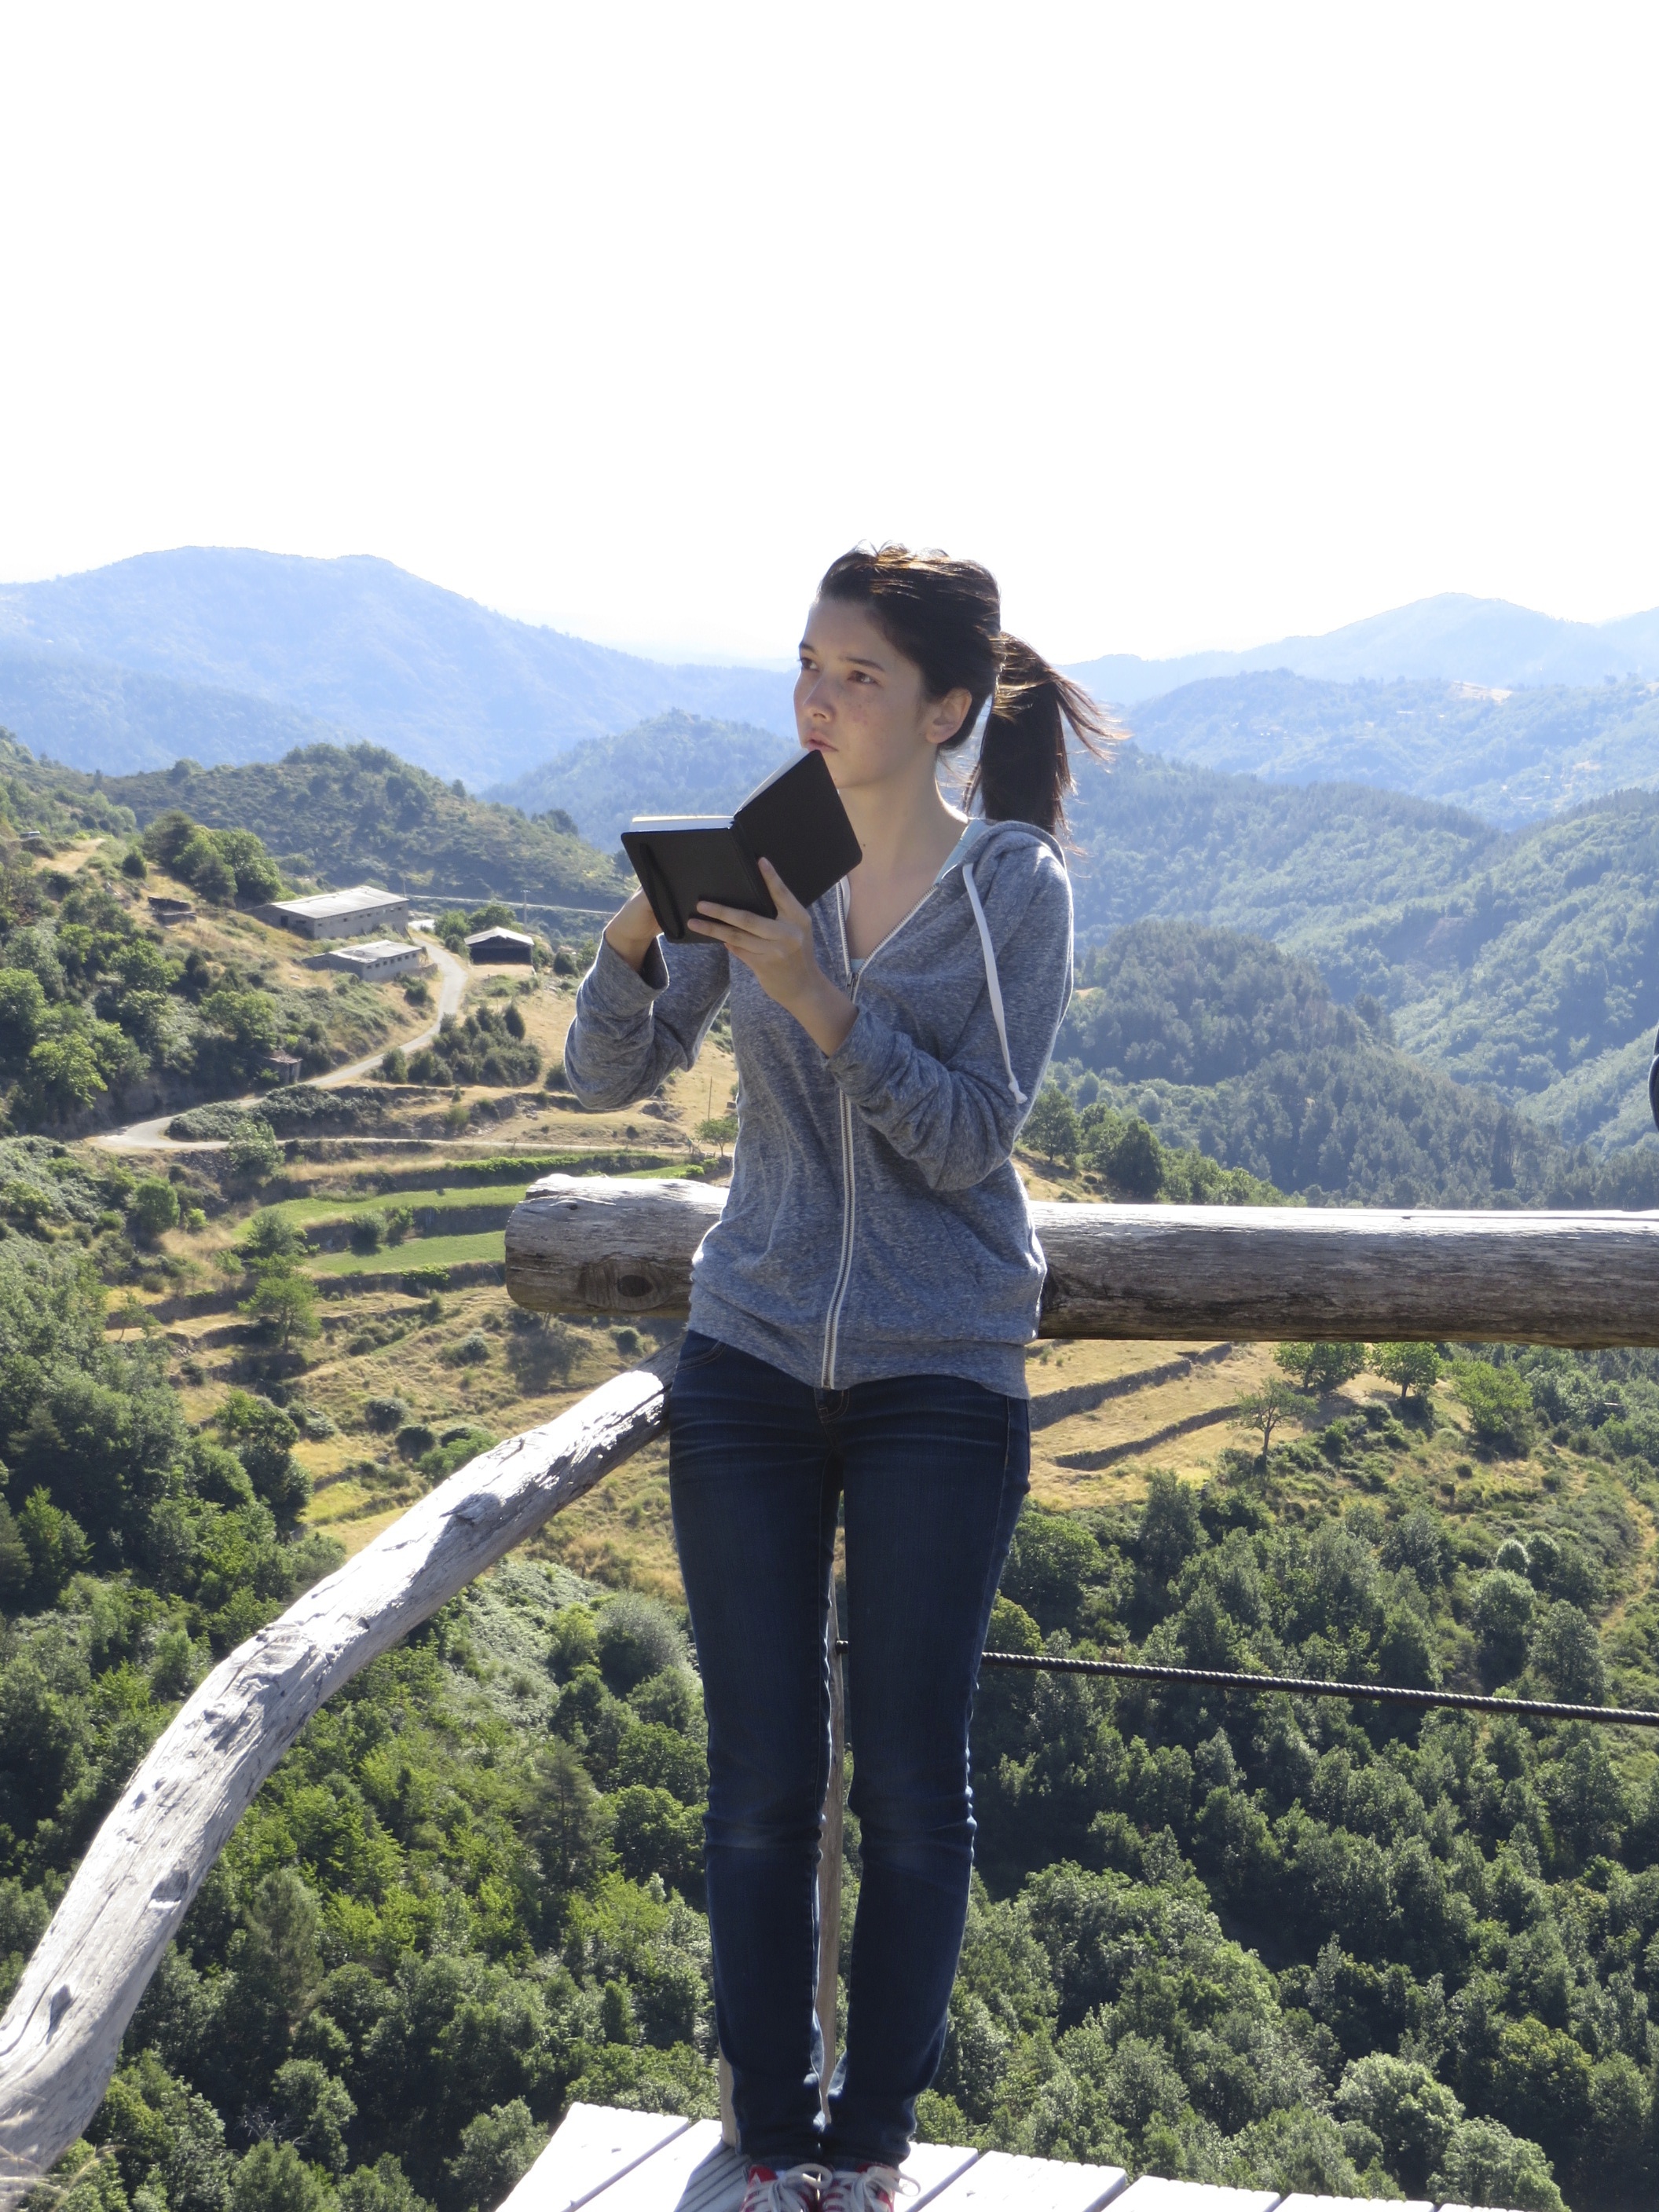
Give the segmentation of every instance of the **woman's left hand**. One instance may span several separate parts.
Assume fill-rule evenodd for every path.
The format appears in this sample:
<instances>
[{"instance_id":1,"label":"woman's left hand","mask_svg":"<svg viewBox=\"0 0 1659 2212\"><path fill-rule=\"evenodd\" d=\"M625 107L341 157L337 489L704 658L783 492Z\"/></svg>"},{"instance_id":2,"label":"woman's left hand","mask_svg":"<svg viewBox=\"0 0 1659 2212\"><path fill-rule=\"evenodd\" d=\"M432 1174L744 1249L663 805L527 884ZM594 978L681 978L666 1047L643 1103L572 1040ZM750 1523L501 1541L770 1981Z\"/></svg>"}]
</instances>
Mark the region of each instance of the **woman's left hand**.
<instances>
[{"instance_id":1,"label":"woman's left hand","mask_svg":"<svg viewBox=\"0 0 1659 2212\"><path fill-rule=\"evenodd\" d=\"M691 932L721 943L753 973L766 994L793 1015L827 1055L834 1053L845 1040L857 1015L852 1000L825 976L816 960L811 916L790 891L769 861L763 858L759 864L777 912L775 919L704 901L687 925Z\"/></svg>"}]
</instances>

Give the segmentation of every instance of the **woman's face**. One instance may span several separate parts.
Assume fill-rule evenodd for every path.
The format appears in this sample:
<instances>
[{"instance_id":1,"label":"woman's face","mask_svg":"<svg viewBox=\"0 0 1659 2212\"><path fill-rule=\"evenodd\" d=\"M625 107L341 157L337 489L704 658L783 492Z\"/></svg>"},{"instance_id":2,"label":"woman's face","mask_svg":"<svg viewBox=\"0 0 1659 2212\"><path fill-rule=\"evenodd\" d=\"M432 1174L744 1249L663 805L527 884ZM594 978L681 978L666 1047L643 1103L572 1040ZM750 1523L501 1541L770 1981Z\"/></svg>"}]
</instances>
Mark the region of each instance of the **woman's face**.
<instances>
[{"instance_id":1,"label":"woman's face","mask_svg":"<svg viewBox=\"0 0 1659 2212\"><path fill-rule=\"evenodd\" d=\"M804 748L823 751L835 784L842 791L902 778L932 769L938 745L959 732L971 700L966 690L953 690L939 702L927 698L920 669L892 647L863 605L820 598L811 608L800 649L800 672L793 692L799 739Z\"/></svg>"}]
</instances>

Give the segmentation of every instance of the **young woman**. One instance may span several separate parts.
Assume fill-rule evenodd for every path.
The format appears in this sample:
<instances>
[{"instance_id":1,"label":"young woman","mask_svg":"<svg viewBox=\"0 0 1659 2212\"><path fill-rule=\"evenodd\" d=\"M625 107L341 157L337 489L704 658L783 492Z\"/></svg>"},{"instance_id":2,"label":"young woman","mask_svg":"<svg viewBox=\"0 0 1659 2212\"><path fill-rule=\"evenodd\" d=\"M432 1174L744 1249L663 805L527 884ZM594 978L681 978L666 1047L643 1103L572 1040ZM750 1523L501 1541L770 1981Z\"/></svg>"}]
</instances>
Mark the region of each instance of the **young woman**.
<instances>
[{"instance_id":1,"label":"young woman","mask_svg":"<svg viewBox=\"0 0 1659 2212\"><path fill-rule=\"evenodd\" d=\"M696 1255L689 1328L670 1395L671 1488L677 1541L705 1691L710 1781L705 1842L717 2026L750 2176L744 2212L886 2212L944 2042L973 1863L968 1729L987 1621L1029 1477L1024 1348L1035 1334L1045 1267L1011 1154L1072 991L1072 897L1055 832L1070 779L1066 726L1091 748L1104 726L1088 699L1001 626L995 580L977 564L892 545L846 554L829 568L808 616L794 702L800 744L823 752L864 852L860 866L808 911L764 861L776 919L706 904L692 945L665 948L642 893L616 915L579 995L564 1066L584 1104L621 1108L692 1063L716 1011L729 1000L740 1119L727 1206ZM838 1510L845 1522L849 1730L862 1856L844 2052L821 2118L815 2017L817 1866L829 1757L828 1619ZM939 759L965 743L989 703L964 817L940 794Z\"/></svg>"}]
</instances>

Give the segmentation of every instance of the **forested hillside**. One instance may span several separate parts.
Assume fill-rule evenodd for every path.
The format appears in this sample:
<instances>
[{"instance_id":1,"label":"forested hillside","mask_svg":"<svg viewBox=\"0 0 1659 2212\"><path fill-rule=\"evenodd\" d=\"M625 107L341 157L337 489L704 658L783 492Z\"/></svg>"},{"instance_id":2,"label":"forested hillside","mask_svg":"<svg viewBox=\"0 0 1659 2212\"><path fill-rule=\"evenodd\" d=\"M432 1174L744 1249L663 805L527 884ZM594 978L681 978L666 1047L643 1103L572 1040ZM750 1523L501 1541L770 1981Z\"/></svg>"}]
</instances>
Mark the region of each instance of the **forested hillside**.
<instances>
[{"instance_id":1,"label":"forested hillside","mask_svg":"<svg viewBox=\"0 0 1659 2212\"><path fill-rule=\"evenodd\" d=\"M174 807L213 829L251 829L288 866L337 885L368 880L413 893L477 902L494 898L592 913L610 912L623 888L613 860L583 842L568 819L552 813L531 821L516 810L482 802L374 745L304 746L276 763L208 769L185 760L166 773L94 779L57 769L42 772L47 787L75 795L95 788L131 811L141 826Z\"/></svg>"},{"instance_id":2,"label":"forested hillside","mask_svg":"<svg viewBox=\"0 0 1659 2212\"><path fill-rule=\"evenodd\" d=\"M1150 750L1197 765L1288 781L1351 781L1462 805L1504 827L1516 827L1601 793L1659 782L1659 685L1638 677L1581 690L1540 688L1492 691L1468 683L1333 683L1280 670L1196 682L1127 710L1126 720L1138 742Z\"/></svg>"},{"instance_id":3,"label":"forested hillside","mask_svg":"<svg viewBox=\"0 0 1659 2212\"><path fill-rule=\"evenodd\" d=\"M573 745L512 783L492 786L483 795L534 816L557 809L574 818L586 840L607 853L617 850L622 831L634 814L725 814L734 811L755 784L792 756L795 740L750 724L714 720L678 711L652 719L626 732Z\"/></svg>"},{"instance_id":4,"label":"forested hillside","mask_svg":"<svg viewBox=\"0 0 1659 2212\"><path fill-rule=\"evenodd\" d=\"M1398 1047L1386 1008L1364 993L1352 1007L1336 1003L1318 969L1260 939L1186 922L1143 921L1120 932L1082 961L1078 991L1056 1044L1057 1074L1082 1105L1102 1103L1147 1121L1164 1144L1193 1147L1293 1194L1371 1204L1650 1206L1659 1202L1659 1141L1601 1163L1484 1091L1457 1085Z\"/></svg>"}]
</instances>

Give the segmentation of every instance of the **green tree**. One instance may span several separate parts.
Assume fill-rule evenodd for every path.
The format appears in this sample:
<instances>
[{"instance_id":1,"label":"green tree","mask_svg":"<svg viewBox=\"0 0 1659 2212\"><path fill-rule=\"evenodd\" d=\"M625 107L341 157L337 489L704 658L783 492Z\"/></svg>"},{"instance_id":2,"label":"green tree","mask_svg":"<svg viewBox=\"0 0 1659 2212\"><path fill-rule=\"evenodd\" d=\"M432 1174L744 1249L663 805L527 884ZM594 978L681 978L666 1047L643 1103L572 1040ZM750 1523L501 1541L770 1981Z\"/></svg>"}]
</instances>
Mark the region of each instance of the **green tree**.
<instances>
[{"instance_id":1,"label":"green tree","mask_svg":"<svg viewBox=\"0 0 1659 2212\"><path fill-rule=\"evenodd\" d=\"M293 2144L269 2140L257 2143L238 2164L231 2180L228 2212L335 2212L338 2201L325 2176L315 2167L307 2164Z\"/></svg>"},{"instance_id":2,"label":"green tree","mask_svg":"<svg viewBox=\"0 0 1659 2212\"><path fill-rule=\"evenodd\" d=\"M1537 2143L1515 2136L1496 2119L1465 2118L1454 2128L1438 2167L1431 2176L1427 2185L1433 2198L1469 2205L1498 2205L1515 2208L1515 2212L1567 2212L1563 2197L1553 2179L1548 2160Z\"/></svg>"},{"instance_id":3,"label":"green tree","mask_svg":"<svg viewBox=\"0 0 1659 2212\"><path fill-rule=\"evenodd\" d=\"M61 1034L41 1038L28 1053L24 1087L32 1114L64 1116L88 1109L106 1089L92 1037L81 1030L71 1030Z\"/></svg>"},{"instance_id":4,"label":"green tree","mask_svg":"<svg viewBox=\"0 0 1659 2212\"><path fill-rule=\"evenodd\" d=\"M1269 1468L1271 1443L1274 1431L1287 1418L1302 1409L1298 1397L1288 1386L1274 1378L1267 1380L1259 1390L1246 1395L1238 1401L1236 1417L1239 1424L1260 1437L1263 1472Z\"/></svg>"},{"instance_id":5,"label":"green tree","mask_svg":"<svg viewBox=\"0 0 1659 2212\"><path fill-rule=\"evenodd\" d=\"M196 830L179 848L173 864L173 872L193 888L203 899L212 904L229 904L236 898L238 887L236 872L219 849L211 833Z\"/></svg>"},{"instance_id":6,"label":"green tree","mask_svg":"<svg viewBox=\"0 0 1659 2212\"><path fill-rule=\"evenodd\" d=\"M726 1115L706 1118L698 1124L696 1134L703 1142L714 1145L719 1148L719 1158L723 1165L725 1146L734 1140L738 1133L738 1124L736 1116Z\"/></svg>"},{"instance_id":7,"label":"green tree","mask_svg":"<svg viewBox=\"0 0 1659 2212\"><path fill-rule=\"evenodd\" d=\"M282 1516L295 1515L311 1495L310 1479L294 1457L292 1447L298 1440L300 1431L287 1413L269 1400L236 1389L229 1393L217 1417L222 1432L234 1447L257 1494Z\"/></svg>"},{"instance_id":8,"label":"green tree","mask_svg":"<svg viewBox=\"0 0 1659 2212\"><path fill-rule=\"evenodd\" d=\"M1344 2075L1335 2100L1343 2117L1367 2127L1381 2142L1383 2159L1390 2174L1408 2190L1420 2193L1451 2145L1463 2112L1459 2099L1421 2063L1374 2052L1350 2064Z\"/></svg>"},{"instance_id":9,"label":"green tree","mask_svg":"<svg viewBox=\"0 0 1659 2212\"><path fill-rule=\"evenodd\" d=\"M415 2191L397 2156L384 2153L372 2166L359 2166L339 2185L339 2200L344 2212L434 2212L431 2205Z\"/></svg>"},{"instance_id":10,"label":"green tree","mask_svg":"<svg viewBox=\"0 0 1659 2212\"><path fill-rule=\"evenodd\" d=\"M0 968L0 1065L15 1071L23 1066L40 1036L46 1014L47 1000L39 976L26 969Z\"/></svg>"},{"instance_id":11,"label":"green tree","mask_svg":"<svg viewBox=\"0 0 1659 2212\"><path fill-rule=\"evenodd\" d=\"M284 1261L274 1261L260 1267L255 1290L240 1308L243 1313L266 1324L276 1335L284 1351L295 1340L310 1341L321 1333L316 1314L316 1291L308 1279Z\"/></svg>"},{"instance_id":12,"label":"green tree","mask_svg":"<svg viewBox=\"0 0 1659 2212\"><path fill-rule=\"evenodd\" d=\"M1364 1363L1365 1346L1358 1342L1291 1342L1277 1346L1274 1356L1277 1365L1294 1377L1303 1390L1319 1395L1333 1390L1360 1373Z\"/></svg>"},{"instance_id":13,"label":"green tree","mask_svg":"<svg viewBox=\"0 0 1659 2212\"><path fill-rule=\"evenodd\" d=\"M302 2158L337 2179L346 2166L345 2131L356 2116L356 2106L344 2087L316 2059L298 2058L287 2061L275 2074L273 2096L288 2135Z\"/></svg>"},{"instance_id":14,"label":"green tree","mask_svg":"<svg viewBox=\"0 0 1659 2212\"><path fill-rule=\"evenodd\" d=\"M292 1258L306 1249L304 1238L284 1214L271 1207L255 1212L239 1248L242 1256L252 1265L276 1259Z\"/></svg>"},{"instance_id":15,"label":"green tree","mask_svg":"<svg viewBox=\"0 0 1659 2212\"><path fill-rule=\"evenodd\" d=\"M0 1498L0 1608L14 1609L21 1601L29 1583L33 1570L32 1556L7 1502Z\"/></svg>"},{"instance_id":16,"label":"green tree","mask_svg":"<svg viewBox=\"0 0 1659 2212\"><path fill-rule=\"evenodd\" d=\"M148 1242L153 1242L164 1232L178 1226L180 1218L180 1206L176 1188L166 1178L149 1177L137 1182L131 1200L130 1215L137 1232Z\"/></svg>"},{"instance_id":17,"label":"green tree","mask_svg":"<svg viewBox=\"0 0 1659 2212\"><path fill-rule=\"evenodd\" d=\"M1068 1093L1051 1080L1042 1085L1024 1124L1020 1136L1024 1147L1052 1161L1076 1162L1082 1136L1077 1111Z\"/></svg>"},{"instance_id":18,"label":"green tree","mask_svg":"<svg viewBox=\"0 0 1659 2212\"><path fill-rule=\"evenodd\" d=\"M1599 1705L1606 1700L1605 1665L1595 1626L1578 1607L1563 1599L1550 1606L1533 1630L1529 1647L1530 1661L1549 1686L1556 1698L1565 1702Z\"/></svg>"},{"instance_id":19,"label":"green tree","mask_svg":"<svg viewBox=\"0 0 1659 2212\"><path fill-rule=\"evenodd\" d=\"M1402 1403L1411 1390L1425 1401L1443 1371L1444 1364L1433 1344L1417 1342L1382 1342L1371 1346L1371 1364L1377 1373L1399 1387Z\"/></svg>"},{"instance_id":20,"label":"green tree","mask_svg":"<svg viewBox=\"0 0 1659 2212\"><path fill-rule=\"evenodd\" d=\"M458 2202L472 2212L490 2212L526 2173L547 2141L547 2130L538 2125L523 2100L516 2098L476 2117L462 2131L459 2153L447 2169Z\"/></svg>"},{"instance_id":21,"label":"green tree","mask_svg":"<svg viewBox=\"0 0 1659 2212\"><path fill-rule=\"evenodd\" d=\"M1478 1652L1484 1675L1490 1684L1512 1680L1524 1663L1534 1600L1530 1583L1509 1568L1494 1568L1482 1577L1475 1592L1474 1621Z\"/></svg>"},{"instance_id":22,"label":"green tree","mask_svg":"<svg viewBox=\"0 0 1659 2212\"><path fill-rule=\"evenodd\" d=\"M84 1531L72 1515L55 1505L48 1491L43 1486L32 1490L16 1516L17 1528L32 1564L31 1596L40 1604L50 1604L89 1558L91 1547Z\"/></svg>"},{"instance_id":23,"label":"green tree","mask_svg":"<svg viewBox=\"0 0 1659 2212\"><path fill-rule=\"evenodd\" d=\"M245 1060L250 1060L272 1048L277 1039L276 1000L268 993L257 989L241 989L222 985L204 997L201 1007L202 1019L230 1037Z\"/></svg>"}]
</instances>

